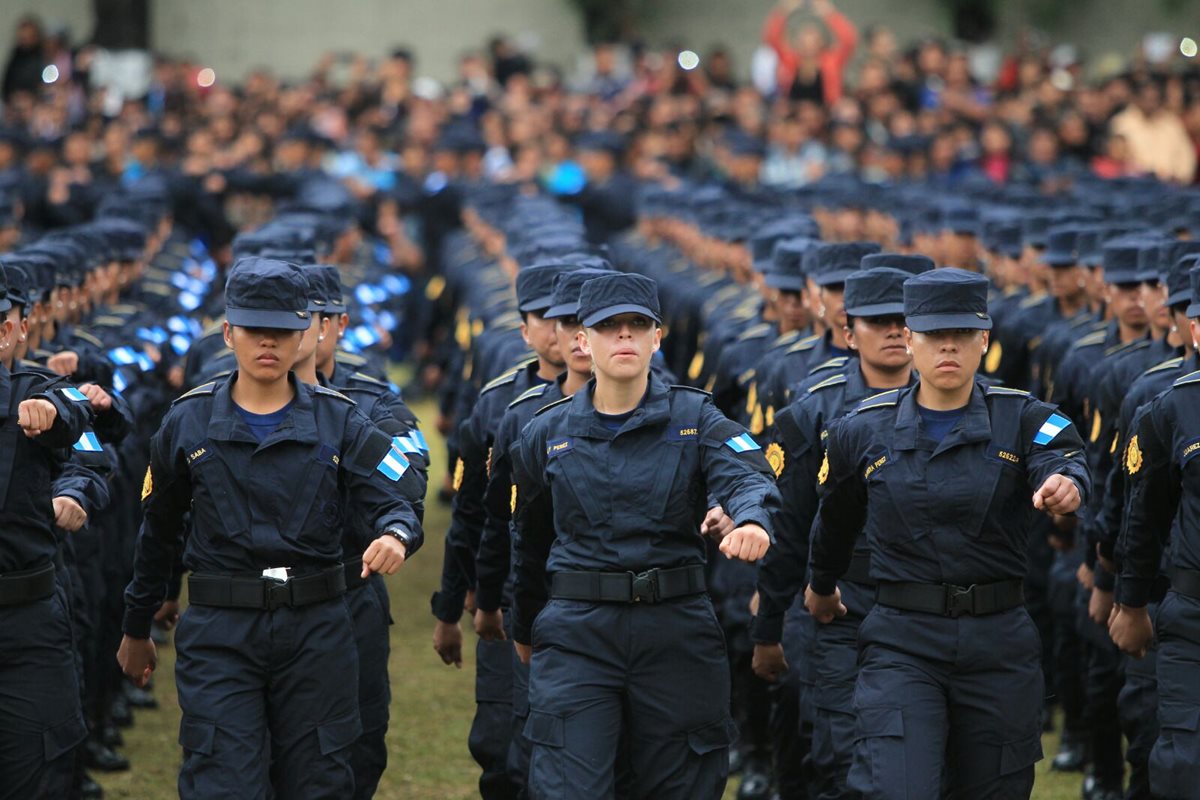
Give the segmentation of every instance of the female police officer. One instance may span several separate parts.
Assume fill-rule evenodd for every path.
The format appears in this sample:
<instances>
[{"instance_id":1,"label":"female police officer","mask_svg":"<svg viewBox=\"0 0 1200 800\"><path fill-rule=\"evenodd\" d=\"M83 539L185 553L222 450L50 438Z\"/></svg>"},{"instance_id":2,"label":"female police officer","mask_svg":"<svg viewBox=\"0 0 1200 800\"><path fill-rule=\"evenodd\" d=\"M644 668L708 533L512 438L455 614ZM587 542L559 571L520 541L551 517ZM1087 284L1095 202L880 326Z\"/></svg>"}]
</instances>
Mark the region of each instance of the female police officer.
<instances>
[{"instance_id":1,"label":"female police officer","mask_svg":"<svg viewBox=\"0 0 1200 800\"><path fill-rule=\"evenodd\" d=\"M724 555L754 561L768 548L772 512L779 504L770 469L754 439L717 411L706 393L666 385L650 373L650 360L662 339L656 282L642 276L619 274L592 279L582 287L578 315L586 329L578 334L594 362L595 376L583 390L538 412L512 450L516 511L513 542L514 598L513 638L524 662L532 658L527 736L533 744L528 787L534 798L606 798L614 795L614 764L618 740L627 746L634 797L704 798L721 796L728 769L727 749L734 732L729 713L729 675L723 637L704 589L705 542L698 533L711 494L737 525L719 545Z\"/></svg>"},{"instance_id":2,"label":"female police officer","mask_svg":"<svg viewBox=\"0 0 1200 800\"><path fill-rule=\"evenodd\" d=\"M238 261L227 280L225 340L237 357L238 371L221 381L200 386L173 403L151 445L151 461L143 489L145 521L137 543L134 577L126 591L125 635L118 656L125 673L141 686L154 668L154 646L148 638L151 617L161 601L190 509L193 523L184 545L183 564L189 571L189 608L178 625L176 679L182 712L180 740L185 752L178 785L182 797L351 797L354 791L349 749L361 731L357 691L358 666L352 624L344 595L340 492L371 521L376 538L365 549L361 574L394 572L419 544L420 529L414 509L425 483L391 441L346 398L332 390L300 383L292 372L303 330L310 328L306 279L298 267L271 259L249 258Z\"/></svg>"},{"instance_id":3,"label":"female police officer","mask_svg":"<svg viewBox=\"0 0 1200 800\"><path fill-rule=\"evenodd\" d=\"M905 334L920 379L916 385L865 399L858 409L830 426L825 458L817 477L822 497L811 549L810 613L823 624L844 613L836 583L849 567L859 531L865 529L871 550L870 577L878 584L876 605L859 627L860 668L854 699L858 735L848 784L866 797L1028 797L1034 781L1033 764L1040 759L1041 647L1035 626L1023 607L1026 541L1033 509L1064 515L1074 512L1090 485L1079 438L1070 422L1049 406L1020 391L986 387L974 378L988 343L987 280L952 267L915 276L904 283Z\"/></svg>"}]
</instances>

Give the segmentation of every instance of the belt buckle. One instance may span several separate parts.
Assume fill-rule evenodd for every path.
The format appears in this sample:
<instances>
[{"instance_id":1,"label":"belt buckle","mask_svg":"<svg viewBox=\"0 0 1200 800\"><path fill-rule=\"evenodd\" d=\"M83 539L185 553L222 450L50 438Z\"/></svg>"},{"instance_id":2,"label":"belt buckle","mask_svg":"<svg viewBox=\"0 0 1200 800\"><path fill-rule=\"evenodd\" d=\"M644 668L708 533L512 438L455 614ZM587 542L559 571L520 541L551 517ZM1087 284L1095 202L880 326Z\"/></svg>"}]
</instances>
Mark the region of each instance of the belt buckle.
<instances>
[{"instance_id":1,"label":"belt buckle","mask_svg":"<svg viewBox=\"0 0 1200 800\"><path fill-rule=\"evenodd\" d=\"M650 570L640 574L631 574L632 578L631 587L631 600L635 603L643 602L654 603L659 602L658 570Z\"/></svg>"},{"instance_id":2,"label":"belt buckle","mask_svg":"<svg viewBox=\"0 0 1200 800\"><path fill-rule=\"evenodd\" d=\"M946 604L947 616L956 619L965 614L972 614L974 610L974 585L968 587L946 584Z\"/></svg>"},{"instance_id":3,"label":"belt buckle","mask_svg":"<svg viewBox=\"0 0 1200 800\"><path fill-rule=\"evenodd\" d=\"M290 583L290 568L286 567L264 569L262 572L264 592L266 610L271 611L290 605L291 596Z\"/></svg>"},{"instance_id":4,"label":"belt buckle","mask_svg":"<svg viewBox=\"0 0 1200 800\"><path fill-rule=\"evenodd\" d=\"M285 584L291 579L291 567L280 567L276 568L262 569L262 577L280 584Z\"/></svg>"}]
</instances>

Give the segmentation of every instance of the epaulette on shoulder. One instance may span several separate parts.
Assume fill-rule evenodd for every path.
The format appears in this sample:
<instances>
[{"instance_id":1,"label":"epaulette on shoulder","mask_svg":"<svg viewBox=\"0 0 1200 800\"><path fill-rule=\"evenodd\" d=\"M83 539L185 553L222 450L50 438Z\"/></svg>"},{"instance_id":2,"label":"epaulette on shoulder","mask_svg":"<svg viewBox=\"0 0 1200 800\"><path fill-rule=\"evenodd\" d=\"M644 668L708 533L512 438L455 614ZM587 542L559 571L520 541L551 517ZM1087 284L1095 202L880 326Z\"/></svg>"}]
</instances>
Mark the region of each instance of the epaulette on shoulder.
<instances>
[{"instance_id":1,"label":"epaulette on shoulder","mask_svg":"<svg viewBox=\"0 0 1200 800\"><path fill-rule=\"evenodd\" d=\"M223 317L216 321L203 331L202 338L212 336L223 333L224 319Z\"/></svg>"},{"instance_id":2,"label":"epaulette on shoulder","mask_svg":"<svg viewBox=\"0 0 1200 800\"><path fill-rule=\"evenodd\" d=\"M1031 396L1028 391L1002 386L989 386L986 390L986 396L1002 396L1025 397Z\"/></svg>"},{"instance_id":3,"label":"epaulette on shoulder","mask_svg":"<svg viewBox=\"0 0 1200 800\"><path fill-rule=\"evenodd\" d=\"M835 386L845 384L847 380L845 373L840 373L822 380L808 389L810 393L829 388Z\"/></svg>"},{"instance_id":4,"label":"epaulette on shoulder","mask_svg":"<svg viewBox=\"0 0 1200 800\"><path fill-rule=\"evenodd\" d=\"M91 320L91 325L99 327L121 327L127 324L128 320L120 316L111 314L98 316Z\"/></svg>"},{"instance_id":5,"label":"epaulette on shoulder","mask_svg":"<svg viewBox=\"0 0 1200 800\"><path fill-rule=\"evenodd\" d=\"M165 297L172 295L174 291L170 285L161 283L145 282L142 287L144 291L154 294L158 296Z\"/></svg>"},{"instance_id":6,"label":"epaulette on shoulder","mask_svg":"<svg viewBox=\"0 0 1200 800\"><path fill-rule=\"evenodd\" d=\"M892 389L863 399L855 409L856 412L877 408L892 406L896 405L898 401L899 389Z\"/></svg>"},{"instance_id":7,"label":"epaulette on shoulder","mask_svg":"<svg viewBox=\"0 0 1200 800\"><path fill-rule=\"evenodd\" d=\"M553 408L568 402L573 398L568 396L548 404L537 411L534 416L538 416Z\"/></svg>"},{"instance_id":8,"label":"epaulette on shoulder","mask_svg":"<svg viewBox=\"0 0 1200 800\"><path fill-rule=\"evenodd\" d=\"M738 342L743 342L762 337L768 334L772 327L767 323L761 323L750 327L739 335L736 340Z\"/></svg>"},{"instance_id":9,"label":"epaulette on shoulder","mask_svg":"<svg viewBox=\"0 0 1200 800\"><path fill-rule=\"evenodd\" d=\"M1173 369L1181 365L1183 361L1183 357L1174 357L1158 364L1146 370L1143 374L1154 374L1163 371Z\"/></svg>"},{"instance_id":10,"label":"epaulette on shoulder","mask_svg":"<svg viewBox=\"0 0 1200 800\"><path fill-rule=\"evenodd\" d=\"M672 390L682 390L699 394L707 397L711 397L711 393L705 390L691 386L679 384L672 384L668 387Z\"/></svg>"},{"instance_id":11,"label":"epaulette on shoulder","mask_svg":"<svg viewBox=\"0 0 1200 800\"><path fill-rule=\"evenodd\" d=\"M532 387L514 399L508 406L510 409L527 400L540 397L544 394L548 384L539 384Z\"/></svg>"},{"instance_id":12,"label":"epaulette on shoulder","mask_svg":"<svg viewBox=\"0 0 1200 800\"><path fill-rule=\"evenodd\" d=\"M368 364L367 360L363 356L340 350L335 352L335 360L339 363L355 366L362 366Z\"/></svg>"},{"instance_id":13,"label":"epaulette on shoulder","mask_svg":"<svg viewBox=\"0 0 1200 800\"><path fill-rule=\"evenodd\" d=\"M215 380L200 385L185 393L173 402L177 403L186 399L213 394L215 390L216 382Z\"/></svg>"},{"instance_id":14,"label":"epaulette on shoulder","mask_svg":"<svg viewBox=\"0 0 1200 800\"><path fill-rule=\"evenodd\" d=\"M1103 344L1107 336L1107 330L1101 329L1087 334L1076 340L1072 346L1076 348Z\"/></svg>"},{"instance_id":15,"label":"epaulette on shoulder","mask_svg":"<svg viewBox=\"0 0 1200 800\"><path fill-rule=\"evenodd\" d=\"M1044 300L1048 296L1042 293L1034 294L1020 301L1018 307L1023 310L1033 307Z\"/></svg>"},{"instance_id":16,"label":"epaulette on shoulder","mask_svg":"<svg viewBox=\"0 0 1200 800\"><path fill-rule=\"evenodd\" d=\"M480 392L481 395L502 386L510 384L514 382L522 367L517 367L509 370L492 380L483 386Z\"/></svg>"},{"instance_id":17,"label":"epaulette on shoulder","mask_svg":"<svg viewBox=\"0 0 1200 800\"><path fill-rule=\"evenodd\" d=\"M103 348L104 346L102 341L94 335L82 330L77 329L73 332L75 337L92 345L99 348Z\"/></svg>"},{"instance_id":18,"label":"epaulette on shoulder","mask_svg":"<svg viewBox=\"0 0 1200 800\"><path fill-rule=\"evenodd\" d=\"M839 356L830 359L812 368L809 373L810 375L819 372L842 367L849 361L849 357Z\"/></svg>"},{"instance_id":19,"label":"epaulette on shoulder","mask_svg":"<svg viewBox=\"0 0 1200 800\"><path fill-rule=\"evenodd\" d=\"M1147 347L1151 344L1149 339L1142 339L1128 343L1120 343L1112 346L1105 350L1104 356L1109 356L1124 352L1133 352Z\"/></svg>"},{"instance_id":20,"label":"epaulette on shoulder","mask_svg":"<svg viewBox=\"0 0 1200 800\"><path fill-rule=\"evenodd\" d=\"M821 334L814 334L799 341L790 347L786 352L788 354L803 352L812 349L821 338Z\"/></svg>"},{"instance_id":21,"label":"epaulette on shoulder","mask_svg":"<svg viewBox=\"0 0 1200 800\"><path fill-rule=\"evenodd\" d=\"M315 394L335 397L349 403L354 403L355 401L338 391L321 385L314 385L313 387Z\"/></svg>"},{"instance_id":22,"label":"epaulette on shoulder","mask_svg":"<svg viewBox=\"0 0 1200 800\"><path fill-rule=\"evenodd\" d=\"M378 386L388 386L385 382L366 374L362 372L355 372L350 376L352 380L354 380Z\"/></svg>"},{"instance_id":23,"label":"epaulette on shoulder","mask_svg":"<svg viewBox=\"0 0 1200 800\"><path fill-rule=\"evenodd\" d=\"M117 314L133 314L138 313L139 309L135 305L126 303L124 304L118 304L111 306L109 310Z\"/></svg>"},{"instance_id":24,"label":"epaulette on shoulder","mask_svg":"<svg viewBox=\"0 0 1200 800\"><path fill-rule=\"evenodd\" d=\"M1200 383L1200 370L1189 373L1179 378L1172 385L1176 387Z\"/></svg>"},{"instance_id":25,"label":"epaulette on shoulder","mask_svg":"<svg viewBox=\"0 0 1200 800\"><path fill-rule=\"evenodd\" d=\"M798 331L791 331L781 335L774 340L770 346L771 351L783 347L789 346L797 341L802 334Z\"/></svg>"}]
</instances>

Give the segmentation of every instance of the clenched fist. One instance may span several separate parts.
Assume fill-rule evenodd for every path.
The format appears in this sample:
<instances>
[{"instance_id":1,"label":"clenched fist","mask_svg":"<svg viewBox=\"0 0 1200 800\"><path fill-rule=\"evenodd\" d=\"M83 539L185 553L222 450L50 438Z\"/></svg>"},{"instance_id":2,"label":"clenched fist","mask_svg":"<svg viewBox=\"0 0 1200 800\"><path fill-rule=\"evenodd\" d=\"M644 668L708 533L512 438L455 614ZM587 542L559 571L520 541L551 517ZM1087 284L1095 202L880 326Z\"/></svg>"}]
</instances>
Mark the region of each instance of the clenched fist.
<instances>
[{"instance_id":1,"label":"clenched fist","mask_svg":"<svg viewBox=\"0 0 1200 800\"><path fill-rule=\"evenodd\" d=\"M18 409L18 424L28 438L33 438L51 429L57 417L57 409L49 400L34 398L20 402Z\"/></svg>"}]
</instances>

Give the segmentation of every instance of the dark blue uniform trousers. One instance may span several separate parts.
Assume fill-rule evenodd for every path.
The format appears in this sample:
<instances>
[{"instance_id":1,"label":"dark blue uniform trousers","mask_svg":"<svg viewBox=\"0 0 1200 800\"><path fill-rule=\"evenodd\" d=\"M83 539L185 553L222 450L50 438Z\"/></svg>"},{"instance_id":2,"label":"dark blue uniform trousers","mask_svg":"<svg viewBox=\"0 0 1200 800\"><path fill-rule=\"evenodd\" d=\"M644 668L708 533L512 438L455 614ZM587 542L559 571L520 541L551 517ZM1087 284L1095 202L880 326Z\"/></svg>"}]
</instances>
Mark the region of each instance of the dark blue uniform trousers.
<instances>
[{"instance_id":1,"label":"dark blue uniform trousers","mask_svg":"<svg viewBox=\"0 0 1200 800\"><path fill-rule=\"evenodd\" d=\"M1149 768L1149 758L1151 750L1159 735L1158 715L1158 696L1156 672L1157 664L1157 650L1151 646L1143 660L1123 656L1125 680L1118 696L1118 707L1122 731L1127 741L1125 759L1130 765L1129 785L1126 794L1127 798L1147 798L1151 796ZM1152 618L1156 615L1157 605L1152 603L1149 607Z\"/></svg>"},{"instance_id":2,"label":"dark blue uniform trousers","mask_svg":"<svg viewBox=\"0 0 1200 800\"><path fill-rule=\"evenodd\" d=\"M73 749L85 739L87 731L82 715L74 645L64 582L60 580L53 596L20 606L0 606L0 798L15 800L66 798L71 789L74 760Z\"/></svg>"},{"instance_id":3,"label":"dark blue uniform trousers","mask_svg":"<svg viewBox=\"0 0 1200 800\"><path fill-rule=\"evenodd\" d=\"M517 788L518 797L525 797L532 744L523 733L529 715L529 677L530 667L521 662L514 647L510 647L512 694L512 726L507 765L510 780ZM511 619L506 614L506 620Z\"/></svg>"},{"instance_id":4,"label":"dark blue uniform trousers","mask_svg":"<svg viewBox=\"0 0 1200 800\"><path fill-rule=\"evenodd\" d=\"M781 800L807 800L812 777L812 761L811 752L814 718L812 706L812 657L815 638L814 622L803 605L803 596L799 594L786 615L782 644L789 669L771 688L772 700L770 720L773 766L777 793Z\"/></svg>"},{"instance_id":5,"label":"dark blue uniform trousers","mask_svg":"<svg viewBox=\"0 0 1200 800\"><path fill-rule=\"evenodd\" d=\"M858 797L847 787L847 777L853 760L856 723L853 701L858 669L858 629L874 605L875 587L843 580L838 583L847 614L826 625L818 625L813 653L815 722L812 741L815 797L823 800Z\"/></svg>"},{"instance_id":6,"label":"dark blue uniform trousers","mask_svg":"<svg viewBox=\"0 0 1200 800\"><path fill-rule=\"evenodd\" d=\"M524 734L533 742L528 791L535 800L606 800L615 796L618 752L627 747L631 797L667 800L721 797L728 776L728 749L737 732L729 713L730 679L724 639L708 597L699 595L652 605L619 605L552 599L535 620L532 635L534 652L530 673L530 710Z\"/></svg>"},{"instance_id":7,"label":"dark blue uniform trousers","mask_svg":"<svg viewBox=\"0 0 1200 800\"><path fill-rule=\"evenodd\" d=\"M1165 798L1200 798L1200 600L1170 591L1160 604L1155 621L1158 644L1157 676L1158 680L1160 734L1150 754L1150 783L1155 796Z\"/></svg>"},{"instance_id":8,"label":"dark blue uniform trousers","mask_svg":"<svg viewBox=\"0 0 1200 800\"><path fill-rule=\"evenodd\" d=\"M511 641L491 641L479 639L476 646L476 711L469 734L468 745L472 756L482 769L479 785L482 800L505 800L518 797L518 788L510 778L508 764L513 722L513 666L514 650Z\"/></svg>"},{"instance_id":9,"label":"dark blue uniform trousers","mask_svg":"<svg viewBox=\"0 0 1200 800\"><path fill-rule=\"evenodd\" d=\"M185 752L178 783L181 798L264 798L272 795L281 798L347 798L355 796L350 750L362 732L358 691L359 663L350 611L344 597L304 607L264 611L191 605L183 614L176 635L176 681L182 715L179 740Z\"/></svg>"},{"instance_id":10,"label":"dark blue uniform trousers","mask_svg":"<svg viewBox=\"0 0 1200 800\"><path fill-rule=\"evenodd\" d=\"M346 598L352 616L359 663L358 701L363 731L351 750L351 760L355 783L354 797L363 800L373 797L387 763L386 733L388 726L391 695L388 674L390 612L386 585L382 576L373 573L366 584L348 592Z\"/></svg>"},{"instance_id":11,"label":"dark blue uniform trousers","mask_svg":"<svg viewBox=\"0 0 1200 800\"><path fill-rule=\"evenodd\" d=\"M1041 645L1035 625L1023 607L988 616L951 618L903 611L876 605L858 630L861 653L854 703L857 720L855 754L847 782L865 798L945 798L949 800L995 798L1029 798L1034 780L1034 764L1041 758L1040 723L1044 687L1040 662Z\"/></svg>"}]
</instances>

